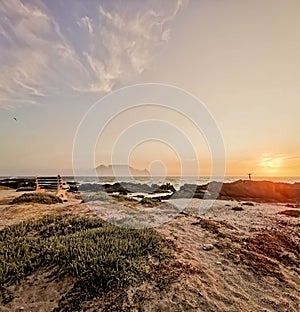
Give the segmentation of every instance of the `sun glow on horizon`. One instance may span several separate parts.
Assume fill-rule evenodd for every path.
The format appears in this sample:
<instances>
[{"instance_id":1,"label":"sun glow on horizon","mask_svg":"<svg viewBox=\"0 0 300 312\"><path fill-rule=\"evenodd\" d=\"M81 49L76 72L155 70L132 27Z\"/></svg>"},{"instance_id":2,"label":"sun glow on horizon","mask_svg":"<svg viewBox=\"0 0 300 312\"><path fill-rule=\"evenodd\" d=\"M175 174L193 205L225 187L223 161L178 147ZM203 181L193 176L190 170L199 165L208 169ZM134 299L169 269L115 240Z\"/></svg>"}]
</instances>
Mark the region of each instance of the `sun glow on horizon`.
<instances>
[{"instance_id":1,"label":"sun glow on horizon","mask_svg":"<svg viewBox=\"0 0 300 312\"><path fill-rule=\"evenodd\" d=\"M274 157L274 155L266 154L268 155L263 155L261 161L260 160L260 165L265 168L277 168L281 167L282 163L282 161L280 157Z\"/></svg>"},{"instance_id":2,"label":"sun glow on horizon","mask_svg":"<svg viewBox=\"0 0 300 312\"><path fill-rule=\"evenodd\" d=\"M295 176L300 177L300 160L299 156L291 154L263 154L258 162L260 169L260 174L266 175L281 176Z\"/></svg>"}]
</instances>

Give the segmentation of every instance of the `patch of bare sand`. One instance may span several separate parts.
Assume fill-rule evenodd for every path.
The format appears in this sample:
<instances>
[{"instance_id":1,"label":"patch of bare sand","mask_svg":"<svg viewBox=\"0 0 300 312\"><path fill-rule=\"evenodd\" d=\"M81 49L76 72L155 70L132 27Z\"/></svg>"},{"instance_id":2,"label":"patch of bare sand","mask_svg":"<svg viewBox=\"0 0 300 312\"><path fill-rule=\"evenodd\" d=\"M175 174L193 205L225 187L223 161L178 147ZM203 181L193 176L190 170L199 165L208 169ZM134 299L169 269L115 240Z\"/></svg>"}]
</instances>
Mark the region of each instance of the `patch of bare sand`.
<instances>
[{"instance_id":1,"label":"patch of bare sand","mask_svg":"<svg viewBox=\"0 0 300 312\"><path fill-rule=\"evenodd\" d=\"M278 213L286 209L285 205L265 204L244 205L233 201L216 201L212 208L199 217L199 200L195 199L191 201L185 211L169 222L156 227L175 254L174 261L159 263L153 259L149 269L150 279L138 287L132 287L125 291L111 293L84 304L82 311L281 311L300 311L300 281L299 218L286 216ZM7 310L7 306L0 307L0 311L19 311L21 306L26 311L50 311L56 304L62 294L73 283L70 281L52 280L43 273L37 273L20 283L20 288L16 287L13 291L15 298ZM70 213L100 216L84 204L80 204L74 198L67 203L54 205L0 205L0 218L2 226L50 213ZM105 210L117 208L114 204L104 202ZM236 205L244 207L241 211L232 210ZM121 301L117 309L113 308L114 301Z\"/></svg>"},{"instance_id":2,"label":"patch of bare sand","mask_svg":"<svg viewBox=\"0 0 300 312\"><path fill-rule=\"evenodd\" d=\"M177 218L169 223L158 228L158 230L174 248L177 261L194 268L194 273L188 272L183 272L177 281L168 286L167 290L154 299L148 299L148 305L149 311L159 311L156 306L165 311L169 309L176 311L300 311L300 270L299 219L283 216L277 213L285 209L285 205L257 204L251 206L245 205L243 211L235 211L231 208L242 203L222 201L216 201L212 208L200 217L187 214L198 211L199 200L193 200L185 211L185 215L180 214ZM206 247L212 245L212 250Z\"/></svg>"},{"instance_id":3,"label":"patch of bare sand","mask_svg":"<svg viewBox=\"0 0 300 312\"><path fill-rule=\"evenodd\" d=\"M9 204L13 199L20 196L26 192L17 192L11 189L9 190L0 190L0 229L6 226L14 224L31 219L36 218L42 217L46 215L53 214L64 214L68 213L88 215L90 214L90 208L85 205L79 205L82 199L76 199L76 196L74 194L70 194L67 202L49 205L35 203L17 204Z\"/></svg>"},{"instance_id":4,"label":"patch of bare sand","mask_svg":"<svg viewBox=\"0 0 300 312\"><path fill-rule=\"evenodd\" d=\"M22 281L20 285L15 285L6 289L8 296L12 294L14 298L12 301L1 307L0 305L0 311L7 312L29 311L34 312L47 311L51 311L55 308L57 308L59 300L69 291L70 291L74 284L74 280L68 277L62 277L59 279L53 277L52 272L40 270L41 271L36 272Z\"/></svg>"}]
</instances>

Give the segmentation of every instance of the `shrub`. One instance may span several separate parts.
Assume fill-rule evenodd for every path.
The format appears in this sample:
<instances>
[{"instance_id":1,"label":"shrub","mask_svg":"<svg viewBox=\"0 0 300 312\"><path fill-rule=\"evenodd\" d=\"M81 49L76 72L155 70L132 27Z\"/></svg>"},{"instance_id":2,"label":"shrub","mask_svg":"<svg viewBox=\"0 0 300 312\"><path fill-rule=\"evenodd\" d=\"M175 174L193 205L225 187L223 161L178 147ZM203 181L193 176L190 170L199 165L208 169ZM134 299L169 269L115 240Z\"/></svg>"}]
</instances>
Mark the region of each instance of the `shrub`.
<instances>
[{"instance_id":1,"label":"shrub","mask_svg":"<svg viewBox=\"0 0 300 312\"><path fill-rule=\"evenodd\" d=\"M96 193L87 193L85 194L81 193L83 200L83 202L100 201L109 201L110 199L109 195L105 192L98 192Z\"/></svg>"},{"instance_id":2,"label":"shrub","mask_svg":"<svg viewBox=\"0 0 300 312\"><path fill-rule=\"evenodd\" d=\"M141 204L146 206L153 207L157 206L160 202L158 199L152 198L148 198L147 197L143 198L140 202Z\"/></svg>"},{"instance_id":3,"label":"shrub","mask_svg":"<svg viewBox=\"0 0 300 312\"><path fill-rule=\"evenodd\" d=\"M137 203L139 202L135 199L131 197L129 197L122 195L111 195L112 198L120 202L136 203Z\"/></svg>"},{"instance_id":4,"label":"shrub","mask_svg":"<svg viewBox=\"0 0 300 312\"><path fill-rule=\"evenodd\" d=\"M51 194L41 193L26 193L14 199L13 199L11 203L14 204L31 203L50 204L62 203L62 200L59 198Z\"/></svg>"}]
</instances>

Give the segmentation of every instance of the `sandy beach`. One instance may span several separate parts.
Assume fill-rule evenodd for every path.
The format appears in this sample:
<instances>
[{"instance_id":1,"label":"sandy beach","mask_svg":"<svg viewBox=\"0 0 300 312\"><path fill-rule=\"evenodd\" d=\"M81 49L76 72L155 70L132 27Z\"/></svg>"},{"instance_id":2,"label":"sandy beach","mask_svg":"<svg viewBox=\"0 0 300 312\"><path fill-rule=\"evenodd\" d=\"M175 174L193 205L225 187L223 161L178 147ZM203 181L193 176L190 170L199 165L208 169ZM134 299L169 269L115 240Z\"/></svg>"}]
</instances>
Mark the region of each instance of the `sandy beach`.
<instances>
[{"instance_id":1,"label":"sandy beach","mask_svg":"<svg viewBox=\"0 0 300 312\"><path fill-rule=\"evenodd\" d=\"M123 290L125 298L122 308L123 311L293 311L300 311L300 272L299 268L300 254L299 218L281 214L282 211L299 209L287 207L287 204L243 202L228 200L217 200L207 212L199 216L198 209L201 199L193 199L186 208L171 220L155 228L162 236L172 251L174 258L169 267L159 266L156 273L157 279L144 282L140 285ZM0 306L0 311L50 311L57 307L59 301L75 282L69 277L58 279L50 278L46 271L38 271L22 280L19 285L10 286L9 290L14 297L11 301ZM0 228L31 219L51 214L66 214L87 216L99 218L99 211L94 206L83 203L71 193L68 202L53 205L31 204L8 204L12 199L23 194L11 189L0 190ZM82 307L82 311L110 311L103 308L103 298L94 298L94 300L85 302ZM98 203L97 207L102 207L102 217L109 210L118 209L117 204L103 201L102 205ZM178 205L179 199L169 200L169 204Z\"/></svg>"}]
</instances>

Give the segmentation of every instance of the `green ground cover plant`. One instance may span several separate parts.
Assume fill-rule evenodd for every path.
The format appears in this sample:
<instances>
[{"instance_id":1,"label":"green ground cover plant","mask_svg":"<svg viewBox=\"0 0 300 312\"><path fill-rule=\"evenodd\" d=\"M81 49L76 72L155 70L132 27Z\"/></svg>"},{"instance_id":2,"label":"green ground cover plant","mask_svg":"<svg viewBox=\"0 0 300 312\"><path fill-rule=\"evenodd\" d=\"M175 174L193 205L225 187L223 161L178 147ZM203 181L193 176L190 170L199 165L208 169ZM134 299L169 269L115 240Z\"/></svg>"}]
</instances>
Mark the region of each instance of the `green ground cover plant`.
<instances>
[{"instance_id":1,"label":"green ground cover plant","mask_svg":"<svg viewBox=\"0 0 300 312\"><path fill-rule=\"evenodd\" d=\"M40 219L23 222L19 224L7 227L0 231L0 304L10 300L4 290L10 285L16 284L29 275L42 268L54 268L56 277L69 275L76 281L70 293L65 295L64 301L68 300L68 309L70 309L70 302L72 302L72 310L80 309L80 303L95 297L106 291L125 288L132 285L138 285L148 278L148 260L150 256L159 260L166 259L169 255L167 249L158 233L152 229L143 229L139 230L115 226L98 218L90 218L75 216L65 215L63 216L47 216ZM63 311L63 302L62 304L59 309Z\"/></svg>"},{"instance_id":2,"label":"green ground cover plant","mask_svg":"<svg viewBox=\"0 0 300 312\"><path fill-rule=\"evenodd\" d=\"M22 195L13 199L11 203L14 204L32 203L47 204L51 204L62 203L62 200L54 195L45 193L26 193Z\"/></svg>"}]
</instances>

